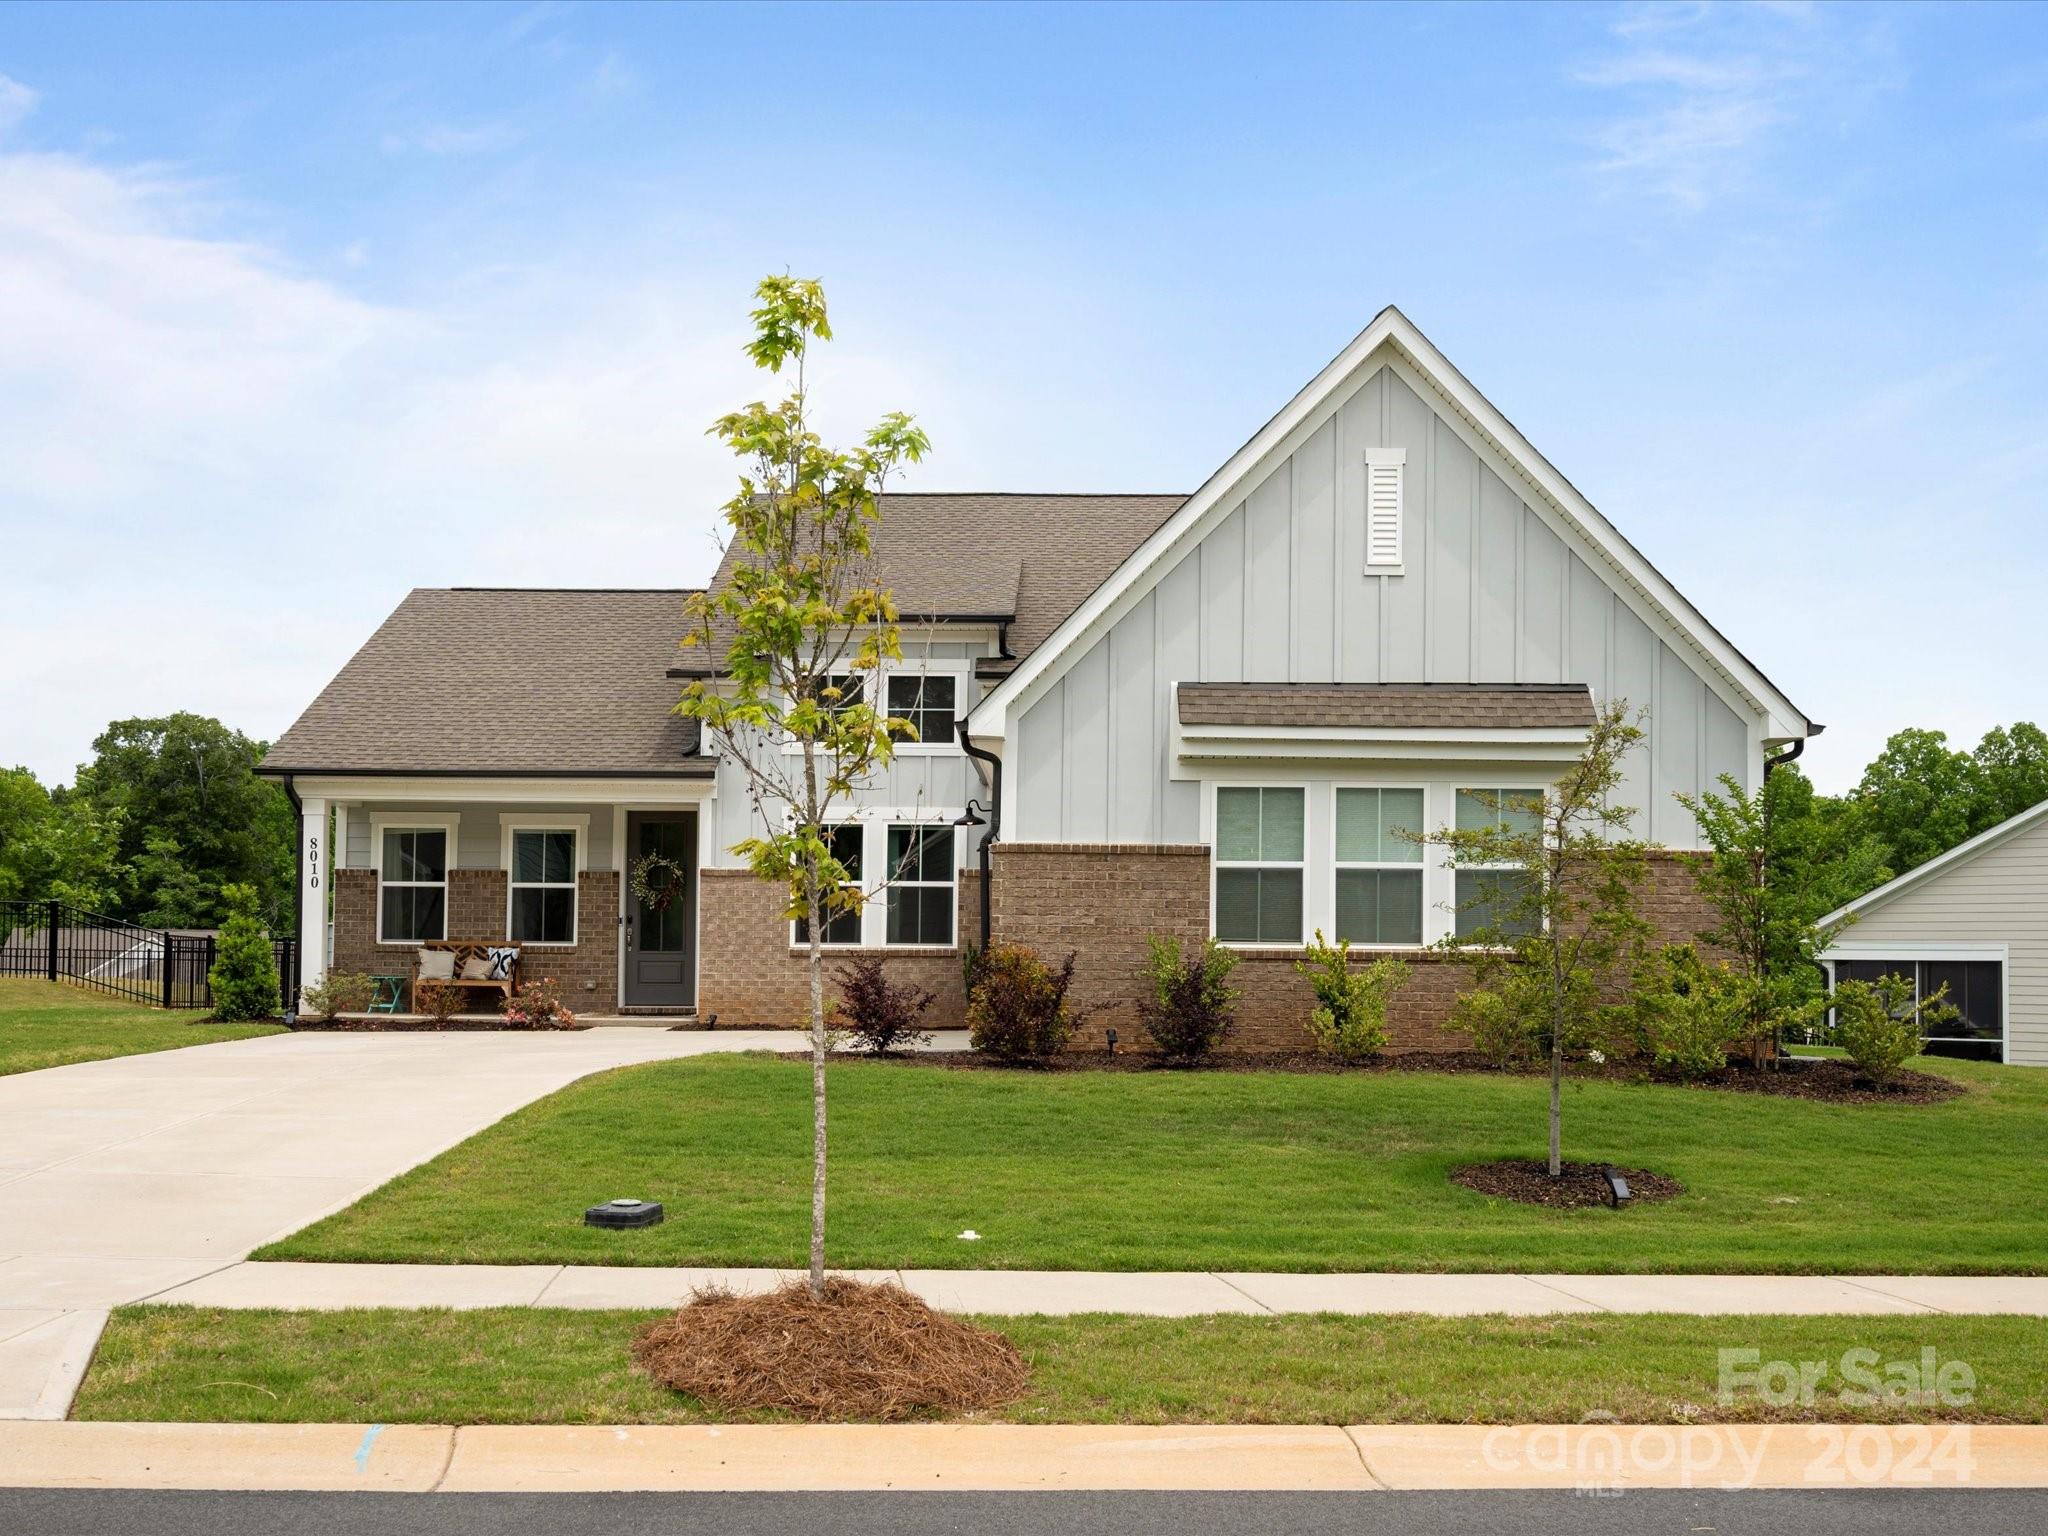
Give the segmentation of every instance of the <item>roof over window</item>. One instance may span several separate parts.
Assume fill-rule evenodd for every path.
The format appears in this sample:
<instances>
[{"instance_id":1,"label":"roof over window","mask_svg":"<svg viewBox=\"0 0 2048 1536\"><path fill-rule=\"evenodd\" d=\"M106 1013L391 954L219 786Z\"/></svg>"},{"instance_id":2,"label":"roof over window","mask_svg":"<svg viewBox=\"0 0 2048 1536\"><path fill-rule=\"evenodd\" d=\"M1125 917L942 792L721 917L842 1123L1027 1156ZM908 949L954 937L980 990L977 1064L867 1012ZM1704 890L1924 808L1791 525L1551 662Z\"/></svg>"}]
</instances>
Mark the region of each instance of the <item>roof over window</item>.
<instances>
[{"instance_id":1,"label":"roof over window","mask_svg":"<svg viewBox=\"0 0 2048 1536\"><path fill-rule=\"evenodd\" d=\"M1178 717L1183 725L1343 727L1377 729L1588 729L1594 722L1594 704L1586 684L1477 685L1465 684L1182 683L1178 691Z\"/></svg>"}]
</instances>

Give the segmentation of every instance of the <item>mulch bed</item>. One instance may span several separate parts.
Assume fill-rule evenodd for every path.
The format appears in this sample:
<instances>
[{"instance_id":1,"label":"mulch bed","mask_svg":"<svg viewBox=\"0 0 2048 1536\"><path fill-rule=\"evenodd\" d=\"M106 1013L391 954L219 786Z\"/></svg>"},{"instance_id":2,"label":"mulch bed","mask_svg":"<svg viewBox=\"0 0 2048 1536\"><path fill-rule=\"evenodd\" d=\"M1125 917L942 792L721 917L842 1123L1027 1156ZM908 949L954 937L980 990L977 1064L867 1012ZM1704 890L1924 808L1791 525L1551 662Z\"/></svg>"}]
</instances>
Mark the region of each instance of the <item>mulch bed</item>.
<instances>
[{"instance_id":1,"label":"mulch bed","mask_svg":"<svg viewBox=\"0 0 2048 1536\"><path fill-rule=\"evenodd\" d=\"M895 1284L871 1285L836 1275L827 1279L823 1299L812 1297L806 1280L794 1281L767 1295L741 1297L720 1289L704 1290L674 1315L642 1329L631 1346L637 1363L659 1384L729 1410L782 1410L808 1421L889 1421L998 1407L1024 1394L1030 1368L1007 1338L938 1312Z\"/></svg>"},{"instance_id":2,"label":"mulch bed","mask_svg":"<svg viewBox=\"0 0 2048 1536\"><path fill-rule=\"evenodd\" d=\"M1502 1067L1474 1051L1407 1051L1386 1054L1352 1065L1313 1052L1281 1053L1221 1051L1193 1064L1176 1064L1148 1050L1118 1050L1115 1054L1100 1050L1070 1051L1041 1062L1006 1063L974 1051L944 1051L892 1054L879 1059L861 1051L834 1052L833 1060L876 1060L948 1070L1051 1073L1265 1072L1313 1075L1392 1073L1476 1074L1546 1076L1547 1065ZM1850 1104L1920 1104L1942 1102L1970 1091L1955 1080L1901 1069L1881 1090L1841 1059L1787 1057L1763 1071L1733 1064L1711 1078L1683 1086ZM1661 1082L1638 1066L1613 1062L1599 1068L1581 1060L1568 1066L1571 1077L1623 1082ZM808 1060L808 1052L785 1052L784 1058Z\"/></svg>"},{"instance_id":3,"label":"mulch bed","mask_svg":"<svg viewBox=\"0 0 2048 1536\"><path fill-rule=\"evenodd\" d=\"M585 1030L594 1026L581 1023L540 1027L510 1025L500 1019L478 1020L452 1019L442 1023L427 1019L357 1019L343 1018L330 1021L300 1020L288 1026L297 1032L500 1032L529 1033Z\"/></svg>"},{"instance_id":4,"label":"mulch bed","mask_svg":"<svg viewBox=\"0 0 2048 1536\"><path fill-rule=\"evenodd\" d=\"M1607 1205L1610 1191L1599 1164L1563 1162L1559 1178L1550 1178L1547 1162L1532 1160L1507 1160L1452 1169L1450 1181L1483 1194L1524 1203L1564 1209ZM1631 1204L1665 1201L1684 1193L1684 1186L1677 1181L1639 1168L1616 1168L1630 1186Z\"/></svg>"}]
</instances>

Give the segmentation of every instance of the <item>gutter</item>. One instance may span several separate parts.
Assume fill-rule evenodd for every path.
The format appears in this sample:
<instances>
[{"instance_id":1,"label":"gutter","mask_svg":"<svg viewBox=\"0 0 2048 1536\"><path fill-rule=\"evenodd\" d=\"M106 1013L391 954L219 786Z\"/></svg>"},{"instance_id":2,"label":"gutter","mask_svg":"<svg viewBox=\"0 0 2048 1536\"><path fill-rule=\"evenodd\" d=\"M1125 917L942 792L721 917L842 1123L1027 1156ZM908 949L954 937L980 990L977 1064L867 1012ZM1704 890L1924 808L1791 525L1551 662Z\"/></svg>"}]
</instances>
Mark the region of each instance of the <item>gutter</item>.
<instances>
[{"instance_id":1,"label":"gutter","mask_svg":"<svg viewBox=\"0 0 2048 1536\"><path fill-rule=\"evenodd\" d=\"M1794 762L1802 756L1808 740L1823 733L1826 725L1809 722L1807 735L1794 740L1784 752L1765 759L1763 766L1763 773L1766 780L1772 770L1780 766Z\"/></svg>"},{"instance_id":2,"label":"gutter","mask_svg":"<svg viewBox=\"0 0 2048 1536\"><path fill-rule=\"evenodd\" d=\"M987 766L987 781L991 799L988 822L979 846L980 900L980 952L985 958L991 942L992 892L991 846L999 840L1001 829L1002 785L1002 758L974 743L968 734L966 717L961 717L955 721L957 740L966 754Z\"/></svg>"}]
</instances>

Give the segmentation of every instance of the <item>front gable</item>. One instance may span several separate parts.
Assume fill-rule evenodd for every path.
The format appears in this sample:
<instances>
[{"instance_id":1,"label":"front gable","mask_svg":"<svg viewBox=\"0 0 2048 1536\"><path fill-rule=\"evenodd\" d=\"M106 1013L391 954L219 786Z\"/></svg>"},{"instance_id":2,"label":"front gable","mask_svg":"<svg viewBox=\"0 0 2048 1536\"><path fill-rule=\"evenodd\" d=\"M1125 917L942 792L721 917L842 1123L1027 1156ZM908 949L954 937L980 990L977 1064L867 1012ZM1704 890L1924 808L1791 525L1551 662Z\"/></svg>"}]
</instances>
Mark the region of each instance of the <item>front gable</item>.
<instances>
[{"instance_id":1,"label":"front gable","mask_svg":"<svg viewBox=\"0 0 2048 1536\"><path fill-rule=\"evenodd\" d=\"M1649 813L1638 831L1668 845L1691 845L1697 832L1672 794L1710 788L1723 771L1754 785L1766 742L1804 737L1809 723L1539 456L1481 399L1396 312L1388 311L1153 536L1041 649L973 712L973 734L1012 743L1013 835L1022 839L1199 841L1200 803L1169 746L1174 682L1587 684L1599 699L1622 697L1649 712L1649 738L1630 765L1629 799ZM1399 567L1370 547L1373 461L1400 463Z\"/></svg>"}]
</instances>

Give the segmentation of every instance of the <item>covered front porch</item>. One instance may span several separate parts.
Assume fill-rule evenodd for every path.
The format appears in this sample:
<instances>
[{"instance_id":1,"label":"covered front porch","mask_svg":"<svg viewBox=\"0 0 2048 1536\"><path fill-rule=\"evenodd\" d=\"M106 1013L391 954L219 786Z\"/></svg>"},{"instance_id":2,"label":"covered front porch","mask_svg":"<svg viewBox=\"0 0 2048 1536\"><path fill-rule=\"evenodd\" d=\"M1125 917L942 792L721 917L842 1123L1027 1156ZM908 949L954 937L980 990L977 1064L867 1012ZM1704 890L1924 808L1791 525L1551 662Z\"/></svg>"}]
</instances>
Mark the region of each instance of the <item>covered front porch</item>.
<instances>
[{"instance_id":1,"label":"covered front porch","mask_svg":"<svg viewBox=\"0 0 2048 1536\"><path fill-rule=\"evenodd\" d=\"M518 952L510 979L551 978L579 1018L610 1016L691 1017L698 1002L700 871L714 786L710 779L408 777L300 779L302 979L309 985L333 970L397 979L399 1011L410 1012L423 958L436 946L458 941ZM666 900L651 903L632 894L630 870L648 859ZM503 991L478 985L461 1010L467 1016L496 1013Z\"/></svg>"}]
</instances>

